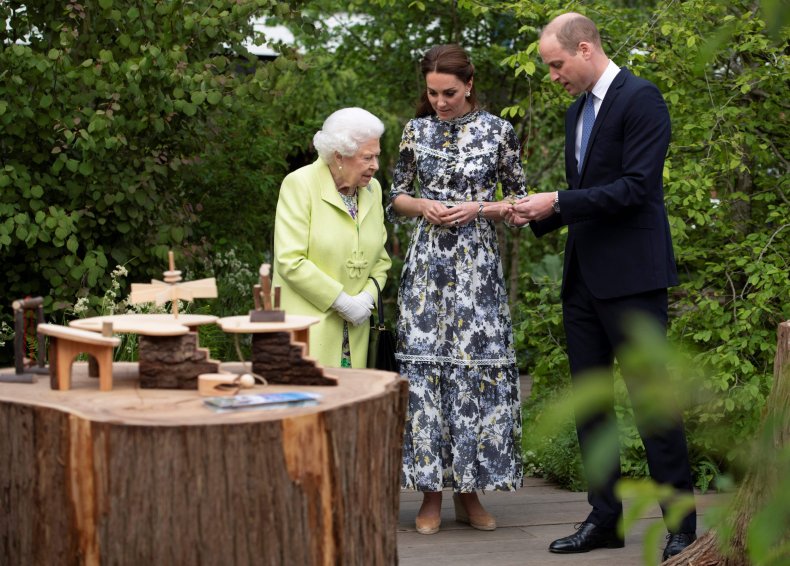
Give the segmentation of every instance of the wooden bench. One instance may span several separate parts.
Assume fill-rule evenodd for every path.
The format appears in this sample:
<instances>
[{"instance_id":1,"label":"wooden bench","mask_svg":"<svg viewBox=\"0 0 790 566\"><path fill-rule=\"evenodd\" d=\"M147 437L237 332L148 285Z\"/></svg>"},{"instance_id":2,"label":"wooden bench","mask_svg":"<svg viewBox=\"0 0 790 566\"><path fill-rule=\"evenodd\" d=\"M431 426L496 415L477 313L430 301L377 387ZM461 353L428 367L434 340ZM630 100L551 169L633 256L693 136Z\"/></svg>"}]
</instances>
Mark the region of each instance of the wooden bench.
<instances>
[{"instance_id":1,"label":"wooden bench","mask_svg":"<svg viewBox=\"0 0 790 566\"><path fill-rule=\"evenodd\" d=\"M58 390L69 390L71 386L71 370L72 364L77 355L84 353L94 357L98 366L99 387L101 391L112 391L112 376L113 348L120 344L119 338L88 331L52 324L44 323L37 326L38 333L50 337L50 348L49 359L51 388Z\"/></svg>"}]
</instances>

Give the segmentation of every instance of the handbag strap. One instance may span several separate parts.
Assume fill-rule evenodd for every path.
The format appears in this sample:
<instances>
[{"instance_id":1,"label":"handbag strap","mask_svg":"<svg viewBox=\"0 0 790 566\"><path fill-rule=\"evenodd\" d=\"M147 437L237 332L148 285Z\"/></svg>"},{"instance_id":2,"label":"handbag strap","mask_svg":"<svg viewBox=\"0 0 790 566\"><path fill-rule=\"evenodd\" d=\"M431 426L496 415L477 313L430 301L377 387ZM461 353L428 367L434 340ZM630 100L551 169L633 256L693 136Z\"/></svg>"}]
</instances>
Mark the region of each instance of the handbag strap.
<instances>
[{"instance_id":1,"label":"handbag strap","mask_svg":"<svg viewBox=\"0 0 790 566\"><path fill-rule=\"evenodd\" d=\"M377 290L377 307L378 325L379 329L385 329L383 310L383 306L381 294L381 290L379 284L375 278L369 277L369 278L374 284Z\"/></svg>"}]
</instances>

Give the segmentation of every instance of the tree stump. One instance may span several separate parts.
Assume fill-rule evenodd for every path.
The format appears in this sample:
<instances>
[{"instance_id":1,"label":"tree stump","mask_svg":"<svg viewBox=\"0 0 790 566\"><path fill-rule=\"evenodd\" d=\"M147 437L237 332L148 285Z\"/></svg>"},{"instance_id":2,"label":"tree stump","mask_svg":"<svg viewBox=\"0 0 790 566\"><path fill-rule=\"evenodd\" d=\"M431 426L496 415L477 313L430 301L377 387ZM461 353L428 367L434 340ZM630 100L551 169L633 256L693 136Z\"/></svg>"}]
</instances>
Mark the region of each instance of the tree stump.
<instances>
[{"instance_id":1,"label":"tree stump","mask_svg":"<svg viewBox=\"0 0 790 566\"><path fill-rule=\"evenodd\" d=\"M780 323L777 331L778 337L774 366L774 382L766 403L763 421L763 432L770 441L771 446L761 446L734 497L729 510L729 526L732 530L731 539L724 542L729 549L724 555L720 550L721 542L715 531L709 531L683 552L665 562L664 566L740 566L750 563L747 555L746 534L752 518L770 499L775 493L781 474L790 472L778 459L779 452L790 447L790 321ZM783 556L789 561L790 556Z\"/></svg>"},{"instance_id":2,"label":"tree stump","mask_svg":"<svg viewBox=\"0 0 790 566\"><path fill-rule=\"evenodd\" d=\"M0 564L50 565L54 559L61 565L219 564L229 565L397 564L396 551L402 436L406 410L407 382L391 372L337 369L338 387L299 387L322 396L319 406L218 413L208 409L196 391L139 389L137 363L114 364L114 391L99 393L87 374L87 364L75 364L71 391L51 391L47 384L5 384L0 394ZM292 386L256 387L252 392L297 390Z\"/></svg>"}]
</instances>

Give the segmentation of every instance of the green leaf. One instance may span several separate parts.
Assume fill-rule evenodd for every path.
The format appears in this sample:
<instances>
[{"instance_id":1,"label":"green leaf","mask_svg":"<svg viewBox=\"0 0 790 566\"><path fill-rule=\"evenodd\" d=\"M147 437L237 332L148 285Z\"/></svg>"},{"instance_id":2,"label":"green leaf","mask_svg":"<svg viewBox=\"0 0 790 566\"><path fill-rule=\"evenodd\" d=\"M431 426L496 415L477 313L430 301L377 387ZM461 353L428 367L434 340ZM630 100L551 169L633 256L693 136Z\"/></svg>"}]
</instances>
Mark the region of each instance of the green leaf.
<instances>
[{"instance_id":1,"label":"green leaf","mask_svg":"<svg viewBox=\"0 0 790 566\"><path fill-rule=\"evenodd\" d=\"M42 108L48 108L52 103L53 99L51 95L47 94L46 94L41 97L41 98L39 102L39 106Z\"/></svg>"},{"instance_id":2,"label":"green leaf","mask_svg":"<svg viewBox=\"0 0 790 566\"><path fill-rule=\"evenodd\" d=\"M182 243L184 236L184 230L180 227L175 226L170 228L170 233L173 241L177 243Z\"/></svg>"},{"instance_id":3,"label":"green leaf","mask_svg":"<svg viewBox=\"0 0 790 566\"><path fill-rule=\"evenodd\" d=\"M77 252L79 245L78 246L78 241L76 237L72 235L73 236L70 236L66 242L66 247L70 252L75 253Z\"/></svg>"},{"instance_id":4,"label":"green leaf","mask_svg":"<svg viewBox=\"0 0 790 566\"><path fill-rule=\"evenodd\" d=\"M113 4L113 0L99 0L99 6L103 9L107 9L111 8Z\"/></svg>"}]
</instances>

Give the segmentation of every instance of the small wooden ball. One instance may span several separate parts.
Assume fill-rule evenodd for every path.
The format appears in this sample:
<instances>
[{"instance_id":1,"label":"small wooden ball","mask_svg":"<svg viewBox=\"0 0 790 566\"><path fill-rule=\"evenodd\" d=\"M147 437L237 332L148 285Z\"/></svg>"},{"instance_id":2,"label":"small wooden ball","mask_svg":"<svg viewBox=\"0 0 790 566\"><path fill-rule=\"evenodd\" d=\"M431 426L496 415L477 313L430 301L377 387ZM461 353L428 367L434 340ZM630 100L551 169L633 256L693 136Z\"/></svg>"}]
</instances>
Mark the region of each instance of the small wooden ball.
<instances>
[{"instance_id":1,"label":"small wooden ball","mask_svg":"<svg viewBox=\"0 0 790 566\"><path fill-rule=\"evenodd\" d=\"M252 388L255 384L255 380L253 376L249 374L243 374L239 376L239 385L243 388Z\"/></svg>"}]
</instances>

